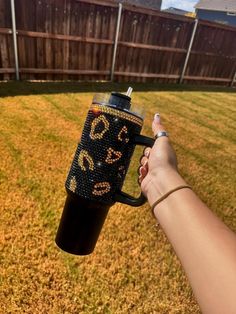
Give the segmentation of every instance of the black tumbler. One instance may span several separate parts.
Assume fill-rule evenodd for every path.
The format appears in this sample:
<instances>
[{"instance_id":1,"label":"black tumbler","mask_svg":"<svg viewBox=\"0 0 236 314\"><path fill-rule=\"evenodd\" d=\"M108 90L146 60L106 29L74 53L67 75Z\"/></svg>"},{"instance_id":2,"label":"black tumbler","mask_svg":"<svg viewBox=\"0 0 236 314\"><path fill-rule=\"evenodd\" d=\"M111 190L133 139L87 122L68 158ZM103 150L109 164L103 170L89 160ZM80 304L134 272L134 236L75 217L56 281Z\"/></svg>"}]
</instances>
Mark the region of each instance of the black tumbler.
<instances>
[{"instance_id":1,"label":"black tumbler","mask_svg":"<svg viewBox=\"0 0 236 314\"><path fill-rule=\"evenodd\" d=\"M63 250L69 253L80 255L86 255L92 253L94 249L110 207L116 202L119 202L133 206L140 206L144 204L146 200L142 193L137 199L121 191L129 165L136 145L142 145L152 147L154 140L145 136L140 135L143 123L143 119L141 115L131 110L131 99L129 94L132 89L129 89L126 95L114 92L108 95L99 94L94 97L93 102L88 112L81 139L76 151L65 185L67 193L67 197L56 237L56 244Z\"/></svg>"}]
</instances>

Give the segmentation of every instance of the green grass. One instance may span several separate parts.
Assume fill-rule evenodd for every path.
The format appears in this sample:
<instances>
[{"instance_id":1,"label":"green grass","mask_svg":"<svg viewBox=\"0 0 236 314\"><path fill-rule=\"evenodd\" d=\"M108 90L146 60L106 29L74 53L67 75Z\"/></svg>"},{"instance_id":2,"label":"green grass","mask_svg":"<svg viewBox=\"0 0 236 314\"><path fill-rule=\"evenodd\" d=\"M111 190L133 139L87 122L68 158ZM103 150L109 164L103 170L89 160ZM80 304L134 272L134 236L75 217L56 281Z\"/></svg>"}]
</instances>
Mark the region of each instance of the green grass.
<instances>
[{"instance_id":1,"label":"green grass","mask_svg":"<svg viewBox=\"0 0 236 314\"><path fill-rule=\"evenodd\" d=\"M0 295L1 313L79 313L200 313L180 264L162 230L154 227L155 223L148 204L140 208L134 208L118 204L111 208L94 253L85 257L72 256L61 251L55 246L54 239L65 199L64 182L77 144L82 131L82 126L94 93L114 90L123 91L127 89L127 84L30 83L25 82L19 83L0 83L0 201L1 205L0 214ZM229 227L236 231L236 198L235 194L236 178L236 93L232 89L173 86L134 84L133 101L145 107L146 115L143 134L152 136L151 123L154 113L160 112L178 156L180 171L199 196L222 218ZM132 161L125 186L126 191L132 194L138 194L137 175L138 160L142 150L138 149Z\"/></svg>"}]
</instances>

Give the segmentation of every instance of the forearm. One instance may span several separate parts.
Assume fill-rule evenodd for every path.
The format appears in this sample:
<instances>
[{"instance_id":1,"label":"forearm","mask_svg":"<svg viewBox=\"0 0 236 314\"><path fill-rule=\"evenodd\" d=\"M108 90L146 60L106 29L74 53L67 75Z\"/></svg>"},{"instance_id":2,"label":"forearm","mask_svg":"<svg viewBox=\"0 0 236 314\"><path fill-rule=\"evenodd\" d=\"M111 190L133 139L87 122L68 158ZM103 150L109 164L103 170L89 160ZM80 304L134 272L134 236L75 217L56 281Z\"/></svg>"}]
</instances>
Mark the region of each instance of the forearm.
<instances>
[{"instance_id":1,"label":"forearm","mask_svg":"<svg viewBox=\"0 0 236 314\"><path fill-rule=\"evenodd\" d=\"M182 189L170 195L155 208L155 214L159 222L170 241L185 270L200 306L205 313L236 313L236 308L235 294L236 286L236 237L234 233L215 216L199 198L189 189ZM186 183L176 171L170 171L167 175L162 177L162 180L155 180L150 186L147 197L151 206L161 195L178 186Z\"/></svg>"}]
</instances>

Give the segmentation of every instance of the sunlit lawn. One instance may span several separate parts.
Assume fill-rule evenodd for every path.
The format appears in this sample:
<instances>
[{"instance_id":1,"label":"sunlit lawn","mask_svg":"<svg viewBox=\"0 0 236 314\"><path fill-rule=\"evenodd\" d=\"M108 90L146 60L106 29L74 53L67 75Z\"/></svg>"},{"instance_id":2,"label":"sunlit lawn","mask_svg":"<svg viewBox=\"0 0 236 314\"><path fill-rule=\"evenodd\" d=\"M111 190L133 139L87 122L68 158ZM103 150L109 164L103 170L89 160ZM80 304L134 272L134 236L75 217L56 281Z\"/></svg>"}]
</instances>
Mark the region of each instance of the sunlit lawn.
<instances>
[{"instance_id":1,"label":"sunlit lawn","mask_svg":"<svg viewBox=\"0 0 236 314\"><path fill-rule=\"evenodd\" d=\"M0 233L0 313L7 313L129 313L200 313L180 264L162 230L154 228L155 222L147 204L139 209L118 204L111 208L95 251L92 255L84 257L72 256L61 251L55 246L54 239L65 198L64 182L81 133L84 120L95 91L110 90L126 91L127 85L67 84L57 84L1 83L0 88L0 169L0 202L1 206ZM142 133L152 137L151 124L154 113L160 112L163 122L170 133L170 138L177 152L181 172L188 182L201 197L232 229L236 231L236 175L236 93L229 89L200 90L188 87L185 91L170 85L169 89L152 85L134 86L138 90L133 95L134 102L144 105L146 112L145 125ZM125 186L129 193L138 194L137 171L140 150L135 154ZM190 245L186 250L192 250Z\"/></svg>"}]
</instances>

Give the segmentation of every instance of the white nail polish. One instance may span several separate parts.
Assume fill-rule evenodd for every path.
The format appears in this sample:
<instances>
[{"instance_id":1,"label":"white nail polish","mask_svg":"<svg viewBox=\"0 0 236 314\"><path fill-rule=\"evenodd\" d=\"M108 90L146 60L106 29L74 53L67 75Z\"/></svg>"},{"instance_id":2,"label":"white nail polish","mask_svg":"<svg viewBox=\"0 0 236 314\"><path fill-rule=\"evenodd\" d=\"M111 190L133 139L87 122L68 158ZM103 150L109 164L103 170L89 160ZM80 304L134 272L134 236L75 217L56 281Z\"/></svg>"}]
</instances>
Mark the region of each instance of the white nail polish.
<instances>
[{"instance_id":1,"label":"white nail polish","mask_svg":"<svg viewBox=\"0 0 236 314\"><path fill-rule=\"evenodd\" d=\"M154 120L156 123L160 123L160 117L159 113L156 113L154 117Z\"/></svg>"}]
</instances>

